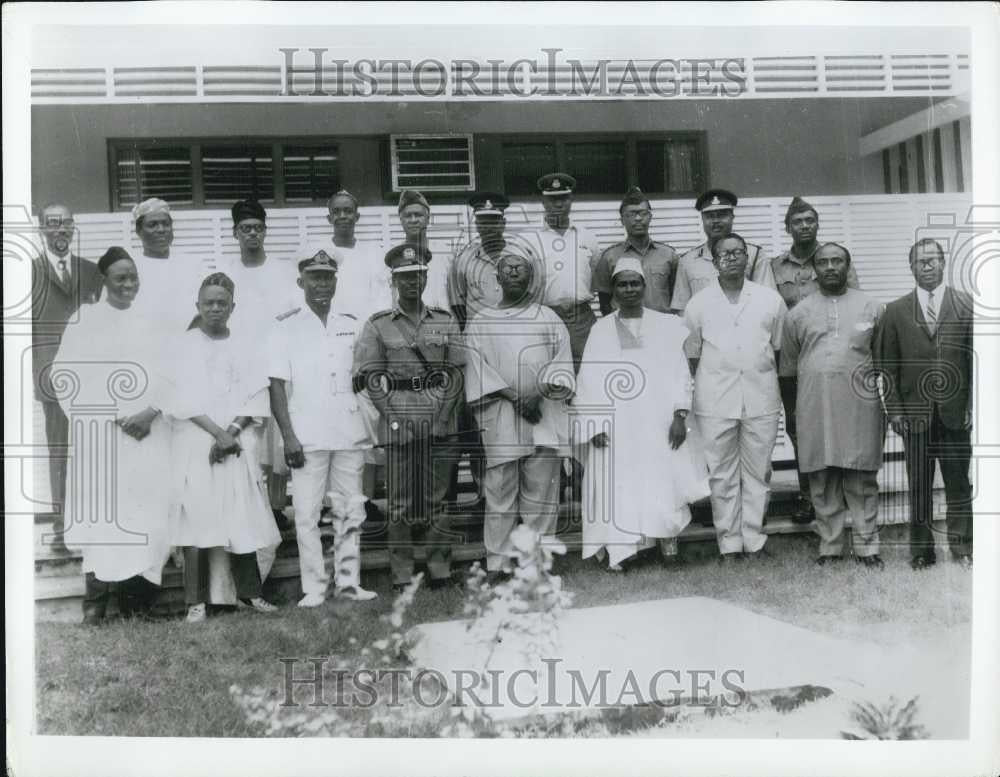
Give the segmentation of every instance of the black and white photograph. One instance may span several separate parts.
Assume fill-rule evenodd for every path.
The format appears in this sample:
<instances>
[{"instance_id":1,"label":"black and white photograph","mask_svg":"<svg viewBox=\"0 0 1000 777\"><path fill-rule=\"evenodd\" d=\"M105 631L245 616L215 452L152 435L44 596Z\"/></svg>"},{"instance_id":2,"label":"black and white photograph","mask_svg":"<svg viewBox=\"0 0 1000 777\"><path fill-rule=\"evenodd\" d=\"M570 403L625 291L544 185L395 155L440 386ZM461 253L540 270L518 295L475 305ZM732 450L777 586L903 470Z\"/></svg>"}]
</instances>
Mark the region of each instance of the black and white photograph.
<instances>
[{"instance_id":1,"label":"black and white photograph","mask_svg":"<svg viewBox=\"0 0 1000 777\"><path fill-rule=\"evenodd\" d=\"M4 441L8 770L12 775L309 775L787 774L984 775L1000 773L998 629L1000 174L1000 21L995 3L219 3L191 2L4 4Z\"/></svg>"}]
</instances>

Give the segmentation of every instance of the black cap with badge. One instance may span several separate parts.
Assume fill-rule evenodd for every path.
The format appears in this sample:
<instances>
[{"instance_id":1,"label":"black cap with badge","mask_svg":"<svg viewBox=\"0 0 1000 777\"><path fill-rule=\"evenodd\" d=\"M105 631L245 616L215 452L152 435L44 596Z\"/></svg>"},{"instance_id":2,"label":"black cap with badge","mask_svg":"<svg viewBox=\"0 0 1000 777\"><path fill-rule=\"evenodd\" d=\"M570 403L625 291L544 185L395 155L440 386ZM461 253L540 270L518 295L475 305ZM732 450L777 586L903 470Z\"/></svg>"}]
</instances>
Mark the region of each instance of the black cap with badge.
<instances>
[{"instance_id":1,"label":"black cap with badge","mask_svg":"<svg viewBox=\"0 0 1000 777\"><path fill-rule=\"evenodd\" d=\"M698 197L695 203L695 209L702 212L707 212L721 210L733 210L737 204L737 196L733 193L724 189L710 189Z\"/></svg>"},{"instance_id":2,"label":"black cap with badge","mask_svg":"<svg viewBox=\"0 0 1000 777\"><path fill-rule=\"evenodd\" d=\"M504 194L492 192L478 192L469 198L468 202L468 206L473 210L474 216L502 216L505 210L509 207L510 201Z\"/></svg>"},{"instance_id":3,"label":"black cap with badge","mask_svg":"<svg viewBox=\"0 0 1000 777\"><path fill-rule=\"evenodd\" d=\"M312 272L336 272L342 257L328 244L315 245L300 248L296 255L302 257L297 264L299 273Z\"/></svg>"},{"instance_id":4,"label":"black cap with badge","mask_svg":"<svg viewBox=\"0 0 1000 777\"><path fill-rule=\"evenodd\" d=\"M384 260L386 266L390 268L393 274L406 272L425 271L432 258L432 254L430 250L414 243L404 243L396 246L386 253Z\"/></svg>"},{"instance_id":5,"label":"black cap with badge","mask_svg":"<svg viewBox=\"0 0 1000 777\"><path fill-rule=\"evenodd\" d=\"M557 172L544 175L538 179L537 185L542 195L547 196L558 196L571 194L576 186L576 179L569 175L564 173Z\"/></svg>"}]
</instances>

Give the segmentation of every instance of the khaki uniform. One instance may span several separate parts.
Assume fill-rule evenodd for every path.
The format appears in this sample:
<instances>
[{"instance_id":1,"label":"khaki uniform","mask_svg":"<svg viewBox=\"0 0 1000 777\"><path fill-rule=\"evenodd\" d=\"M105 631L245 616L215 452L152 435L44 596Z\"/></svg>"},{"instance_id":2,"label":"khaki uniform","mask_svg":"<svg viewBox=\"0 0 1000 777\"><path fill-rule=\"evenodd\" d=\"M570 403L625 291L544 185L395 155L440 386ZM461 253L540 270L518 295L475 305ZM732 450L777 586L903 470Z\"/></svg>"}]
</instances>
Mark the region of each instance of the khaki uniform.
<instances>
[{"instance_id":1,"label":"khaki uniform","mask_svg":"<svg viewBox=\"0 0 1000 777\"><path fill-rule=\"evenodd\" d=\"M644 299L644 306L664 313L669 311L679 259L677 252L671 246L651 239L645 247L640 246L628 239L607 248L601 255L593 271L592 286L595 292L612 294L612 278L617 261L625 254L637 256L641 262L646 281Z\"/></svg>"},{"instance_id":2,"label":"khaki uniform","mask_svg":"<svg viewBox=\"0 0 1000 777\"><path fill-rule=\"evenodd\" d=\"M700 291L716 282L718 272L713 263L713 258L706 241L681 255L672 292L671 309L681 312L692 297ZM760 246L747 242L746 247L748 254L746 269L746 278L758 284L774 289L775 283L770 260Z\"/></svg>"},{"instance_id":3,"label":"khaki uniform","mask_svg":"<svg viewBox=\"0 0 1000 777\"><path fill-rule=\"evenodd\" d=\"M409 583L414 567L412 525L426 528L427 565L433 580L450 577L450 536L443 504L458 460L454 447L434 438L456 433L460 407L451 405L452 398L463 391L461 372L465 359L457 320L444 308L424 307L417 322L397 307L374 314L364 326L355 349L354 374L373 394L384 393L388 408L380 417L379 438L387 444L388 527L390 560L394 583ZM394 444L404 426L412 430L412 439L402 444ZM441 412L451 406L455 412Z\"/></svg>"}]
</instances>

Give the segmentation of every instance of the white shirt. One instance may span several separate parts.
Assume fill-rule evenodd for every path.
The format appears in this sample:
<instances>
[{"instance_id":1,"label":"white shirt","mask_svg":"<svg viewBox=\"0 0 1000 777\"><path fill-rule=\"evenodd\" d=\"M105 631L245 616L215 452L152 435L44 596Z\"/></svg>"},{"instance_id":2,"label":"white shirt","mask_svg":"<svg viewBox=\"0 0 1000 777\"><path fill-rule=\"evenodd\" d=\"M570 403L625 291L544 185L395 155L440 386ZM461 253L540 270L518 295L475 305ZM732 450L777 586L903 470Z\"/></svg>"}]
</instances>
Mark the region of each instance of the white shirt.
<instances>
[{"instance_id":1,"label":"white shirt","mask_svg":"<svg viewBox=\"0 0 1000 777\"><path fill-rule=\"evenodd\" d=\"M601 253L595 236L584 228L570 225L565 232L556 231L546 224L537 231L538 248L545 274L545 292L543 298L544 304L550 305L589 301L592 297L591 283L593 268Z\"/></svg>"},{"instance_id":2,"label":"white shirt","mask_svg":"<svg viewBox=\"0 0 1000 777\"><path fill-rule=\"evenodd\" d=\"M353 248L333 246L337 253L343 258L343 262L338 266L336 296L338 310L349 310L357 314L360 320L364 321L372 314L392 307L393 301L391 275L384 262L385 252L379 244L363 243L358 240Z\"/></svg>"},{"instance_id":3,"label":"white shirt","mask_svg":"<svg viewBox=\"0 0 1000 777\"><path fill-rule=\"evenodd\" d=\"M276 324L277 317L302 304L302 292L296 282L298 277L297 264L293 261L271 257L259 266L247 267L238 255L218 261L218 271L223 272L233 281L235 288L234 298L235 306L230 322L230 328L234 332L260 338L267 337Z\"/></svg>"},{"instance_id":4,"label":"white shirt","mask_svg":"<svg viewBox=\"0 0 1000 777\"><path fill-rule=\"evenodd\" d=\"M355 315L330 310L326 327L317 315L304 303L302 307L279 322L273 331L267 347L270 360L269 376L284 380L292 428L305 451L326 450L353 450L371 447L371 440L352 385L352 371L354 347L361 323Z\"/></svg>"},{"instance_id":5,"label":"white shirt","mask_svg":"<svg viewBox=\"0 0 1000 777\"><path fill-rule=\"evenodd\" d=\"M60 257L55 255L49 251L47 245L43 245L42 250L56 274L57 277L62 278L64 274L62 269L59 264L64 261L65 273L65 277L72 277L71 253L68 249L64 256Z\"/></svg>"},{"instance_id":6,"label":"white shirt","mask_svg":"<svg viewBox=\"0 0 1000 777\"><path fill-rule=\"evenodd\" d=\"M783 300L776 291L748 280L744 284L737 302L731 304L717 281L695 294L685 308L684 319L691 333L685 345L687 357L700 359L694 386L694 413L719 418L735 419L755 417L779 412L780 404L774 351L780 349L783 323L786 310Z\"/></svg>"},{"instance_id":7,"label":"white shirt","mask_svg":"<svg viewBox=\"0 0 1000 777\"><path fill-rule=\"evenodd\" d=\"M943 280L942 283L931 292L928 291L919 286L916 287L916 292L919 303L926 322L930 323L933 320L935 324L939 321L941 304L946 288L946 284ZM933 305L933 317L929 315L928 310ZM933 294L933 302L930 298L931 293Z\"/></svg>"},{"instance_id":8,"label":"white shirt","mask_svg":"<svg viewBox=\"0 0 1000 777\"><path fill-rule=\"evenodd\" d=\"M148 316L149 320L162 323L164 335L179 335L185 331L197 313L196 305L201 281L212 272L201 258L172 249L168 258L151 257L143 253L133 254L139 280L139 290L134 303L138 312Z\"/></svg>"}]
</instances>

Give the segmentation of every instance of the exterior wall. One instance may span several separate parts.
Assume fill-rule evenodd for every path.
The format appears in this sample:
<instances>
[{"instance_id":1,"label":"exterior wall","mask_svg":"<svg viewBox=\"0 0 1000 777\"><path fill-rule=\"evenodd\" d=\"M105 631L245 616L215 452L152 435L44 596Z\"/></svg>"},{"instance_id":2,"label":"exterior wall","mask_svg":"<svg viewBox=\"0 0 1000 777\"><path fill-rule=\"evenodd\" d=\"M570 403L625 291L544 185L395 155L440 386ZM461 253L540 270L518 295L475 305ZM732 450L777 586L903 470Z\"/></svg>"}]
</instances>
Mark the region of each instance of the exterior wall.
<instances>
[{"instance_id":1,"label":"exterior wall","mask_svg":"<svg viewBox=\"0 0 1000 777\"><path fill-rule=\"evenodd\" d=\"M879 155L859 156L858 139L866 133L930 105L930 97L826 99L678 101L658 103L646 101L546 102L520 106L486 102L466 104L449 103L251 104L36 105L32 109L32 197L35 210L48 201L60 200L79 212L107 211L111 204L107 142L111 138L150 138L335 136L339 138L342 182L367 205L387 204L395 198L383 189L380 140L391 133L432 132L473 132L476 136L478 188L497 187L499 174L497 134L647 132L706 130L709 184L731 188L742 196L782 196L807 190L831 195L883 193L883 169ZM598 199L619 193L601 192L592 195Z\"/></svg>"}]
</instances>

